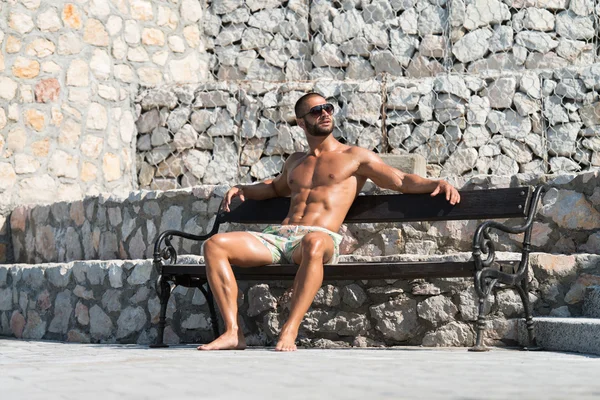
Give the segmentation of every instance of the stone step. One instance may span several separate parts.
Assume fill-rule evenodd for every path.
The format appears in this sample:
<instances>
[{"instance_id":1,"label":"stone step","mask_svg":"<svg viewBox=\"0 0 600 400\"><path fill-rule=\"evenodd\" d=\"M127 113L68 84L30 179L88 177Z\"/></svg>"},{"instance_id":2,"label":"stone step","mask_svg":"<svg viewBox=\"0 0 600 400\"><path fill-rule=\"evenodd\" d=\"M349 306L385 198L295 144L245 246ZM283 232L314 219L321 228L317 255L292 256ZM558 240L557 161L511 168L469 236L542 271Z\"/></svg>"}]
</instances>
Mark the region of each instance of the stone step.
<instances>
[{"instance_id":1,"label":"stone step","mask_svg":"<svg viewBox=\"0 0 600 400\"><path fill-rule=\"evenodd\" d=\"M600 355L600 318L567 318L545 317L534 317L534 327L538 345L546 350L572 352ZM523 319L519 325L519 340L524 346L526 343L526 331Z\"/></svg>"},{"instance_id":2,"label":"stone step","mask_svg":"<svg viewBox=\"0 0 600 400\"><path fill-rule=\"evenodd\" d=\"M60 263L0 265L0 336L39 340L150 344L157 339L160 304L155 289L157 274L150 259L140 260L95 260ZM349 345L348 341L356 339L356 346L396 345L400 342L440 346L471 346L474 341L472 327L477 315L477 306L471 278L450 278L425 281L337 281L325 283L315 299L315 306L306 319L306 337L313 340L325 339ZM247 330L248 343L263 346L275 342L289 299L284 293L292 282L240 282L240 315ZM200 289L178 286L173 291L166 312L168 326L164 333L167 343L205 343L213 338L209 307ZM518 313L517 296L510 290L499 296L504 299L502 310L494 319L496 324L490 337L515 341L506 330L505 316ZM403 255L380 257L380 261L391 260L435 261L468 260L471 253L461 253L454 255ZM180 263L197 263L201 257L181 255ZM498 259L513 260L518 253L497 252ZM349 260L365 259L360 256L344 256Z\"/></svg>"},{"instance_id":3,"label":"stone step","mask_svg":"<svg viewBox=\"0 0 600 400\"><path fill-rule=\"evenodd\" d=\"M103 194L76 201L41 205L28 205L15 208L10 217L10 230L15 263L64 262L84 259L91 260L130 259L151 258L158 233L168 229L182 230L196 234L204 234L211 229L223 197L230 186L205 186L169 191L134 191L125 196ZM532 245L536 252L559 254L566 251L575 255L562 257L573 259L588 253L600 258L597 245L600 240L597 221L600 217L600 196L586 197L583 188L600 186L600 174L590 172L574 175L560 175L548 183L552 188L541 203L540 216L544 220L535 223L532 238ZM424 224L345 224L340 231L344 239L340 245L341 252L369 255L389 255L406 253L429 254L450 254L459 251L471 251L472 235L477 221L435 221ZM464 189L510 187L514 182L508 177L467 177L453 183ZM422 171L425 165L422 155L390 155L381 157L389 164L405 171ZM600 276L596 278L590 275L600 274L600 264L587 256L588 261L579 261L588 276L578 286L582 290L576 294L583 299L583 287L600 284ZM495 240L496 248L519 252L520 235L505 234L500 231ZM187 240L174 239L173 244L180 254L200 254L200 243ZM265 227L252 224L221 226L221 230L261 230ZM369 180L361 190L366 194L386 193ZM577 248L555 246L555 242L563 243L570 238L577 238ZM591 234L586 238L580 236L582 229ZM597 272L591 264L595 262L599 267ZM552 239L555 232L562 240Z\"/></svg>"},{"instance_id":4,"label":"stone step","mask_svg":"<svg viewBox=\"0 0 600 400\"><path fill-rule=\"evenodd\" d=\"M600 318L600 285L595 285L587 288L584 296L583 307L583 316L590 318Z\"/></svg>"},{"instance_id":5,"label":"stone step","mask_svg":"<svg viewBox=\"0 0 600 400\"><path fill-rule=\"evenodd\" d=\"M140 260L95 260L61 263L0 265L0 336L23 338L81 342L153 343L156 338L160 306L155 289L157 274L150 259ZM473 342L473 328L477 315L477 306L471 278L450 278L425 281L337 281L326 283L315 298L315 308L307 318L305 328L312 341L325 335L347 345L349 337L356 338L355 345L396 345L400 342L437 346L471 346ZM240 311L246 327L249 342L261 346L273 343L279 329L280 313L288 304L284 292L290 285L277 282L240 282ZM173 291L167 310L168 327L164 339L169 343L202 343L213 339L208 304L199 289L178 286ZM552 323L559 321L592 321L592 329L586 324L572 332L550 327L539 317L536 328L541 345L550 350L578 351L600 355L600 319L572 319L545 318ZM492 300L489 328L486 333L491 345L514 344L517 333L524 333L515 320L506 320L520 315L522 308L518 295L510 289L498 291ZM417 261L468 260L471 253L460 253L455 255L400 255L383 257L378 259ZM581 296L570 295L573 313L581 310L584 290L576 289ZM498 259L510 261L519 254L498 251ZM178 260L182 263L199 262L200 256L183 256ZM571 337L575 348L555 341ZM556 302L557 295L547 299L542 296L537 301ZM547 264L557 266L564 265L554 259L547 259ZM365 256L344 256L350 261ZM548 285L548 281L541 279L539 285ZM533 261L542 254L534 253Z\"/></svg>"}]
</instances>

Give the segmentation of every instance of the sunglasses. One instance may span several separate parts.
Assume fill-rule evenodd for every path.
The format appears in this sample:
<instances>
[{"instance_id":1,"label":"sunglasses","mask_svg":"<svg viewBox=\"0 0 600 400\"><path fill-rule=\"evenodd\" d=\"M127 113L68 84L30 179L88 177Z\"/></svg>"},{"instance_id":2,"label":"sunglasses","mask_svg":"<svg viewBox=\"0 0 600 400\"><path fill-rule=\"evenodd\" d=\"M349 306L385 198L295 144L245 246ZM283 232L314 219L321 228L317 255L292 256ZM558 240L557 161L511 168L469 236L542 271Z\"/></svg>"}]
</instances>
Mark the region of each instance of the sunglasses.
<instances>
[{"instance_id":1,"label":"sunglasses","mask_svg":"<svg viewBox=\"0 0 600 400\"><path fill-rule=\"evenodd\" d=\"M324 109L327 114L331 115L333 114L334 106L330 103L326 103L324 104L318 105L311 108L307 113L303 115L298 117L299 118L303 118L308 115L310 114L315 117L319 117Z\"/></svg>"}]
</instances>

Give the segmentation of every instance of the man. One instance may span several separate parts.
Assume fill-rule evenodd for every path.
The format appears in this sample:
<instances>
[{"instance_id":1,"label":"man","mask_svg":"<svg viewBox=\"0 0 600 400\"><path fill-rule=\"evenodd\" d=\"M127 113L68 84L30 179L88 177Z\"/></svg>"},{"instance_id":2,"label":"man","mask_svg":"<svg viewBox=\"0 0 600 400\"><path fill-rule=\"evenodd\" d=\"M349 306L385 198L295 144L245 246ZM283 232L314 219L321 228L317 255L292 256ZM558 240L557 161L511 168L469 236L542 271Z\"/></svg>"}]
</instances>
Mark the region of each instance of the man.
<instances>
[{"instance_id":1,"label":"man","mask_svg":"<svg viewBox=\"0 0 600 400\"><path fill-rule=\"evenodd\" d=\"M296 351L295 342L300 324L322 283L324 263L336 263L341 236L337 233L350 207L368 178L381 187L408 193L429 193L433 196L443 193L452 205L460 201L459 192L444 180L434 181L411 174L406 174L387 165L374 153L363 148L342 144L331 135L334 128L333 107L318 93L309 93L298 100L295 109L297 123L305 132L309 148L307 152L294 153L286 161L281 174L273 180L251 185L238 185L229 190L223 199L222 208L227 212L233 198L262 200L268 198L289 196L291 200L290 209L281 226L268 227L263 233L249 232L229 232L215 235L204 243L204 253L208 280L224 321L225 332L211 343L199 347L198 350L245 349L245 340L238 323L237 308L238 288L230 264L242 267L254 267L282 261L298 264L299 268L293 283L289 318L283 327L276 347L278 351Z\"/></svg>"}]
</instances>

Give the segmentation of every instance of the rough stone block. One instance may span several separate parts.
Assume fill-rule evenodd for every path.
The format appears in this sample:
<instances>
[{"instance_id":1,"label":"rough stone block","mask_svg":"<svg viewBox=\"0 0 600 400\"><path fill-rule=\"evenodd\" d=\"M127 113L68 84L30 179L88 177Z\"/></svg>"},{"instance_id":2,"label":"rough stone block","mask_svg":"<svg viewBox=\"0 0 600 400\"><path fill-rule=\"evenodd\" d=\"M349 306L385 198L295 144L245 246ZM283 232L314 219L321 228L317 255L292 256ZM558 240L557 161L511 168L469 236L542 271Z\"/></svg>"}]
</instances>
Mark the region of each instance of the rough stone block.
<instances>
[{"instance_id":1,"label":"rough stone block","mask_svg":"<svg viewBox=\"0 0 600 400\"><path fill-rule=\"evenodd\" d=\"M27 285L32 288L38 288L42 286L45 280L43 267L34 265L30 265L25 268L23 268L22 273L22 278Z\"/></svg>"},{"instance_id":2,"label":"rough stone block","mask_svg":"<svg viewBox=\"0 0 600 400\"><path fill-rule=\"evenodd\" d=\"M353 283L344 287L342 290L342 296L343 302L351 307L356 308L361 306L367 298L367 297L363 289L357 284Z\"/></svg>"},{"instance_id":3,"label":"rough stone block","mask_svg":"<svg viewBox=\"0 0 600 400\"><path fill-rule=\"evenodd\" d=\"M123 338L141 330L147 322L146 314L143 308L139 307L128 307L120 313L117 323L118 328L116 338Z\"/></svg>"},{"instance_id":4,"label":"rough stone block","mask_svg":"<svg viewBox=\"0 0 600 400\"><path fill-rule=\"evenodd\" d=\"M105 263L101 262L89 262L86 272L87 278L91 285L102 285L104 281L106 274Z\"/></svg>"},{"instance_id":5,"label":"rough stone block","mask_svg":"<svg viewBox=\"0 0 600 400\"><path fill-rule=\"evenodd\" d=\"M248 315L251 316L256 316L263 312L263 311L276 309L277 302L271 293L268 284L260 284L254 286L249 289L248 294L248 300L249 304Z\"/></svg>"},{"instance_id":6,"label":"rough stone block","mask_svg":"<svg viewBox=\"0 0 600 400\"><path fill-rule=\"evenodd\" d=\"M444 322L448 322L454 319L454 317L458 311L458 308L453 304L451 300L444 296L440 295L430 297L418 304L417 309L419 317L427 320L437 326Z\"/></svg>"},{"instance_id":7,"label":"rough stone block","mask_svg":"<svg viewBox=\"0 0 600 400\"><path fill-rule=\"evenodd\" d=\"M69 322L73 309L71 298L71 293L69 290L65 290L57 295L54 305L54 317L52 320L48 329L49 332L62 333L67 333L69 326Z\"/></svg>"},{"instance_id":8,"label":"rough stone block","mask_svg":"<svg viewBox=\"0 0 600 400\"><path fill-rule=\"evenodd\" d=\"M8 268L2 266L1 268L0 266L0 287L4 287L7 283L8 272Z\"/></svg>"},{"instance_id":9,"label":"rough stone block","mask_svg":"<svg viewBox=\"0 0 600 400\"><path fill-rule=\"evenodd\" d=\"M470 326L464 323L453 321L441 327L435 331L427 333L423 339L422 344L423 346L432 347L441 347L460 346L465 347L474 345L474 335Z\"/></svg>"},{"instance_id":10,"label":"rough stone block","mask_svg":"<svg viewBox=\"0 0 600 400\"><path fill-rule=\"evenodd\" d=\"M0 289L0 310L3 311L8 311L13 309L13 296L12 289L10 288L6 288L4 289Z\"/></svg>"},{"instance_id":11,"label":"rough stone block","mask_svg":"<svg viewBox=\"0 0 600 400\"><path fill-rule=\"evenodd\" d=\"M576 270L576 258L572 255L558 255L542 253L537 253L535 254L531 254L530 260L530 264L535 274L546 277L548 276L563 277L569 275L574 274Z\"/></svg>"},{"instance_id":12,"label":"rough stone block","mask_svg":"<svg viewBox=\"0 0 600 400\"><path fill-rule=\"evenodd\" d=\"M23 333L23 338L28 339L34 339L38 340L44 337L46 330L46 321L44 321L36 311L30 310L27 314L27 321L24 328Z\"/></svg>"},{"instance_id":13,"label":"rough stone block","mask_svg":"<svg viewBox=\"0 0 600 400\"><path fill-rule=\"evenodd\" d=\"M129 277L127 281L130 285L135 285L144 284L148 282L152 273L153 268L152 263L148 260L144 260L146 261L140 263L134 267L132 274Z\"/></svg>"},{"instance_id":14,"label":"rough stone block","mask_svg":"<svg viewBox=\"0 0 600 400\"><path fill-rule=\"evenodd\" d=\"M115 288L119 288L123 286L123 277L122 279L123 271L119 264L113 263L111 263L108 268L108 272L109 280L111 287Z\"/></svg>"},{"instance_id":15,"label":"rough stone block","mask_svg":"<svg viewBox=\"0 0 600 400\"><path fill-rule=\"evenodd\" d=\"M202 314L190 314L182 323L182 328L189 329L200 329L205 330L210 329L211 325L209 320L206 315Z\"/></svg>"},{"instance_id":16,"label":"rough stone block","mask_svg":"<svg viewBox=\"0 0 600 400\"><path fill-rule=\"evenodd\" d=\"M600 285L600 276L584 273L582 273L573 284L565 296L565 301L569 304L574 304L580 302L584 299L585 293L587 288L591 286L595 286Z\"/></svg>"},{"instance_id":17,"label":"rough stone block","mask_svg":"<svg viewBox=\"0 0 600 400\"><path fill-rule=\"evenodd\" d=\"M323 324L322 331L328 331L340 335L357 336L355 335L365 334L370 328L370 324L366 315L350 312L345 312L343 311L336 314L336 316Z\"/></svg>"},{"instance_id":18,"label":"rough stone block","mask_svg":"<svg viewBox=\"0 0 600 400\"><path fill-rule=\"evenodd\" d=\"M405 173L413 173L425 177L426 175L426 160L422 155L416 154L404 155L384 154L379 155L385 163Z\"/></svg>"},{"instance_id":19,"label":"rough stone block","mask_svg":"<svg viewBox=\"0 0 600 400\"><path fill-rule=\"evenodd\" d=\"M370 307L371 317L377 321L376 329L380 331L385 337L399 341L404 341L410 339L415 335L419 325L417 318L416 301L409 299L401 299L399 300L394 300L374 306Z\"/></svg>"},{"instance_id":20,"label":"rough stone block","mask_svg":"<svg viewBox=\"0 0 600 400\"><path fill-rule=\"evenodd\" d=\"M112 334L113 328L113 324L110 318L98 305L94 305L89 311L90 317L90 333L92 338L97 339L103 339L107 338Z\"/></svg>"},{"instance_id":21,"label":"rough stone block","mask_svg":"<svg viewBox=\"0 0 600 400\"><path fill-rule=\"evenodd\" d=\"M313 300L313 304L317 305L321 305L325 306L334 307L339 305L341 300L340 292L338 288L332 285L325 285L319 289Z\"/></svg>"},{"instance_id":22,"label":"rough stone block","mask_svg":"<svg viewBox=\"0 0 600 400\"><path fill-rule=\"evenodd\" d=\"M587 288L585 292L583 306L583 316L590 318L600 318L600 285L596 285Z\"/></svg>"}]
</instances>

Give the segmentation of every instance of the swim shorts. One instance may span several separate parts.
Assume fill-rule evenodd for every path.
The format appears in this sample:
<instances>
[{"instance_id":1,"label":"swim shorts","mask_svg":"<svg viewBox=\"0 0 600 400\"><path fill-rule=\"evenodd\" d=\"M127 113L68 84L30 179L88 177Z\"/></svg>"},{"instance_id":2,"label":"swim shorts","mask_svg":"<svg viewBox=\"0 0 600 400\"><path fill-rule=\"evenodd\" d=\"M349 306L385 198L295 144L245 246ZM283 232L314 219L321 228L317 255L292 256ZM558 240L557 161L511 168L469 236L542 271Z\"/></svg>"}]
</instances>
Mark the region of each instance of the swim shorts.
<instances>
[{"instance_id":1,"label":"swim shorts","mask_svg":"<svg viewBox=\"0 0 600 400\"><path fill-rule=\"evenodd\" d=\"M270 251L272 255L273 263L293 263L292 259L294 251L300 244L303 237L310 232L323 232L329 235L333 239L334 245L334 253L331 259L327 264L337 264L339 253L339 246L343 237L339 234L320 227L311 226L289 225L270 225L261 232L249 232L260 240Z\"/></svg>"}]
</instances>

